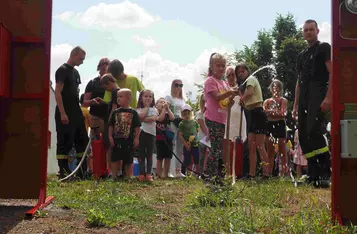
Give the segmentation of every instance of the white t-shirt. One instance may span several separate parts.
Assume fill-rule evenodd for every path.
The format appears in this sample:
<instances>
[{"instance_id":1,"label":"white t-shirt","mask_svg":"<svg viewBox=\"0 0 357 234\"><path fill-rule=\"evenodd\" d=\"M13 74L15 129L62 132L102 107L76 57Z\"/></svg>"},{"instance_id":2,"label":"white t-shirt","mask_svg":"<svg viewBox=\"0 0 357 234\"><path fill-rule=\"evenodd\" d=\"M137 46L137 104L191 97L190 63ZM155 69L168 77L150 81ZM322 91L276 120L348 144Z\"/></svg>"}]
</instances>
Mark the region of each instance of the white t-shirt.
<instances>
[{"instance_id":1,"label":"white t-shirt","mask_svg":"<svg viewBox=\"0 0 357 234\"><path fill-rule=\"evenodd\" d=\"M235 96L234 100L234 104L231 109L230 123L229 136L230 140L234 140L235 137L239 136L240 128L240 123L241 117L243 118L242 121L242 125L241 138L243 142L245 141L247 137L246 128L246 121L245 117L244 112L241 112L241 107L239 104L240 98L239 96Z\"/></svg>"},{"instance_id":2,"label":"white t-shirt","mask_svg":"<svg viewBox=\"0 0 357 234\"><path fill-rule=\"evenodd\" d=\"M196 115L196 120L203 120L204 125L205 123L205 119L204 114L200 111L198 111ZM201 140L205 135L200 127L199 130L197 137L198 135L198 140Z\"/></svg>"},{"instance_id":3,"label":"white t-shirt","mask_svg":"<svg viewBox=\"0 0 357 234\"><path fill-rule=\"evenodd\" d=\"M169 95L170 96L166 96L165 99L170 106L171 110L173 113L175 117L181 117L181 110L183 105L187 103L182 99L176 98L175 98Z\"/></svg>"},{"instance_id":4,"label":"white t-shirt","mask_svg":"<svg viewBox=\"0 0 357 234\"><path fill-rule=\"evenodd\" d=\"M145 132L154 136L156 136L156 121L150 123L144 122L142 122L141 130ZM150 107L147 113L146 117L150 117L155 116L157 117L159 114L156 108L152 107ZM143 111L142 107L137 109L138 114L142 113Z\"/></svg>"}]
</instances>

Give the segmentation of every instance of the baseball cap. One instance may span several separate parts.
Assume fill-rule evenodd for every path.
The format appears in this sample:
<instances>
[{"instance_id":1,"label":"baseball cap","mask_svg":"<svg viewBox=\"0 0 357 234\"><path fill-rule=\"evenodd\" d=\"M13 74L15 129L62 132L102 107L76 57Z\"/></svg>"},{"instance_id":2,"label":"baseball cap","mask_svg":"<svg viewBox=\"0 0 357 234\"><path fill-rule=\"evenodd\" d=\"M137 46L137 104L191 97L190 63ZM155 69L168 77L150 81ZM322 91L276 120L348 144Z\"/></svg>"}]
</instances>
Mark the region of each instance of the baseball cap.
<instances>
[{"instance_id":1,"label":"baseball cap","mask_svg":"<svg viewBox=\"0 0 357 234\"><path fill-rule=\"evenodd\" d=\"M184 104L181 109L182 111L189 110L187 111L192 111L192 107L190 105L186 104Z\"/></svg>"}]
</instances>

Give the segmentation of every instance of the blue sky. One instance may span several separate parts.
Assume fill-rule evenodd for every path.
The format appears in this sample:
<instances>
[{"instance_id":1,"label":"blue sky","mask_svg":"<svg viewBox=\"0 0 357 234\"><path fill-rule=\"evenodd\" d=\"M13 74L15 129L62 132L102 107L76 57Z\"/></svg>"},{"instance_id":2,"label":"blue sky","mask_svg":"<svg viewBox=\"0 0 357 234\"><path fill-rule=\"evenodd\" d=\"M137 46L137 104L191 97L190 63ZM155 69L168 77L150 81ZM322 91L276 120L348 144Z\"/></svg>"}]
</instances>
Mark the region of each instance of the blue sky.
<instances>
[{"instance_id":1,"label":"blue sky","mask_svg":"<svg viewBox=\"0 0 357 234\"><path fill-rule=\"evenodd\" d=\"M67 59L69 52L74 45L81 45L87 50L87 58L84 64L79 67L83 83L81 87L82 93L86 83L96 75L95 67L101 57L117 58L124 62L126 72L135 75L144 74L144 86L153 89L160 97L168 94L171 81L175 78L183 78L186 90L195 93L194 83L202 80L200 74L207 69L209 54L214 51L225 52L231 52L245 45L249 45L256 39L257 31L261 29L269 29L273 27L275 18L278 13L283 14L290 12L295 16L298 25L308 18L313 18L319 23L322 30L320 40L329 41L331 14L330 0L306 0L294 1L290 0L254 1L228 0L134 0L130 1L108 0L104 1L92 0L54 0L53 7L52 46L52 75L57 67Z\"/></svg>"}]
</instances>

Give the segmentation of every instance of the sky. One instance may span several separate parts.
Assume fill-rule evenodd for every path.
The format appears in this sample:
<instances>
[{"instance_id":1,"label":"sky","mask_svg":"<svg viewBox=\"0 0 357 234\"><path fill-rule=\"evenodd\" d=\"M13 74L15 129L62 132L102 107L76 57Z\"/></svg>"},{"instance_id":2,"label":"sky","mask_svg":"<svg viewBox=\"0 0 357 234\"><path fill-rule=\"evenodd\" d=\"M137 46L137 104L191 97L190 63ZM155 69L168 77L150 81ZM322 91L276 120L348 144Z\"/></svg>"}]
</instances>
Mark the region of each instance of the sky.
<instances>
[{"instance_id":1,"label":"sky","mask_svg":"<svg viewBox=\"0 0 357 234\"><path fill-rule=\"evenodd\" d=\"M276 15L292 13L295 17L297 25L302 25L305 20L312 18L318 22L320 30L320 40L330 42L331 26L331 2L326 0L305 0L295 1L289 0L253 1L231 0L121 0L53 0L53 11L51 61L51 79L54 84L54 75L57 68L66 61L72 48L78 45L84 48L87 54L84 64L77 68L81 76L80 94L84 92L87 83L97 76L96 67L100 58L118 59L124 63L125 73L136 76L140 79L142 73L144 86L154 91L156 98L165 96L169 94L172 80L179 79L183 80L185 93L192 92L194 98L197 90L194 84L203 82L202 73L207 71L209 57L212 52L231 53L245 45L251 45L255 39L259 30L273 28Z\"/></svg>"}]
</instances>

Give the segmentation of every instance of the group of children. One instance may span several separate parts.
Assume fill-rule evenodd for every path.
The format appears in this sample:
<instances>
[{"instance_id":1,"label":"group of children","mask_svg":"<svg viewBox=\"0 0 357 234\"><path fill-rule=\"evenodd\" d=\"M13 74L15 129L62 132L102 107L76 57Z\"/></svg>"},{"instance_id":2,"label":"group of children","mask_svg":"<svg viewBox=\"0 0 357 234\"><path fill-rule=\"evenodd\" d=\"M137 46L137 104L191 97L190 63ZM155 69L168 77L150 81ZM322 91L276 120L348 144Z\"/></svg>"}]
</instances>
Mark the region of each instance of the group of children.
<instances>
[{"instance_id":1,"label":"group of children","mask_svg":"<svg viewBox=\"0 0 357 234\"><path fill-rule=\"evenodd\" d=\"M156 146L157 157L156 176L164 178L169 177L170 162L174 153L179 155L174 155L183 161L182 173L186 174L186 169L196 172L204 180L215 183L221 183L224 175L223 158L223 142L226 132L227 113L229 108L233 107L235 101L240 103L236 107L244 107L247 121L249 157L250 168L248 177L255 177L256 172L257 150L263 164L263 177L271 177L274 163L274 154L278 151L281 156L282 167L280 172L281 176L288 173L288 160L286 148L286 129L285 118L287 110L287 101L282 96L282 83L278 80L273 80L270 90L274 96L263 102L262 92L259 82L254 76L250 76L249 68L243 63L238 64L230 73L226 75L226 60L223 55L215 53L210 56L208 77L205 81L203 93L200 97L200 109L194 117L192 107L181 102L180 113L175 111L165 98L159 98L156 102L152 90L144 89L140 93L137 107L131 107L130 104L132 92L128 89L119 89L115 79L110 73L101 77L101 86L113 94L109 106L107 129L104 138L110 152L108 162L110 161L111 174L116 180L118 172L124 165L126 176L132 176L133 152L138 148L138 158L140 171L138 180L153 182L152 169L154 147ZM301 153L296 132L295 138L295 162L301 166L307 166ZM235 76L238 85L232 88L224 78L228 76ZM177 126L177 132L172 130L172 122ZM274 147L277 139L278 150ZM173 149L182 146L181 150ZM181 85L173 82L173 85ZM206 143L202 143L204 137ZM176 140L182 144L175 143Z\"/></svg>"}]
</instances>

